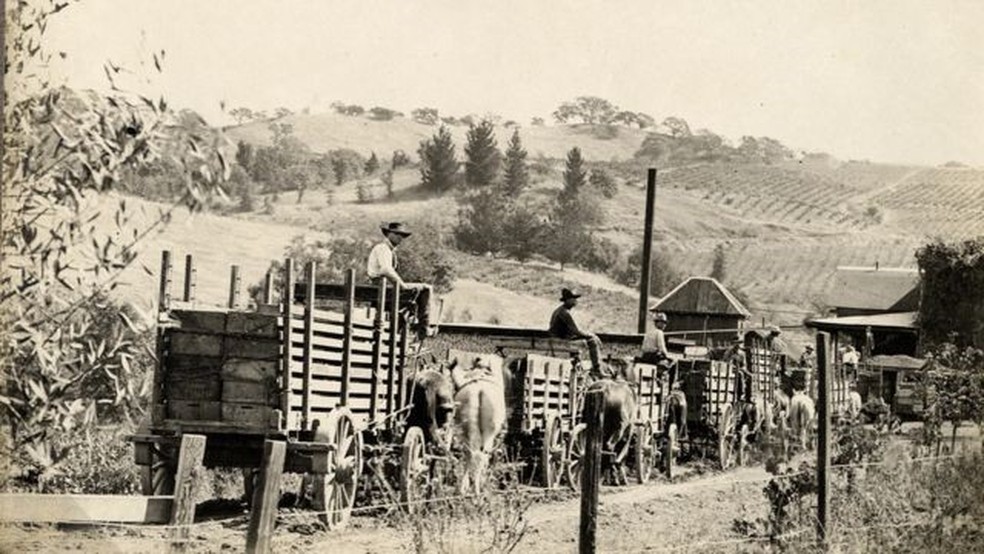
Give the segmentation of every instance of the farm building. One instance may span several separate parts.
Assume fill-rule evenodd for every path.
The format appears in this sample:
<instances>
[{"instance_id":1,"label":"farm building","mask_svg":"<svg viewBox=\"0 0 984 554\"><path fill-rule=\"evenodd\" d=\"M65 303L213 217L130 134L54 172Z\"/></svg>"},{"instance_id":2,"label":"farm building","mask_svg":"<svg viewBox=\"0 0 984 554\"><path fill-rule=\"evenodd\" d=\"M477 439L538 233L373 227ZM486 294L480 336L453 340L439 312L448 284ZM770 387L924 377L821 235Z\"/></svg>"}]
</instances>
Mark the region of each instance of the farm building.
<instances>
[{"instance_id":1,"label":"farm building","mask_svg":"<svg viewBox=\"0 0 984 554\"><path fill-rule=\"evenodd\" d=\"M833 286L826 302L832 309L836 317L854 316L917 311L919 302L919 275L917 269L905 268L881 268L877 265L873 267L838 267L835 273Z\"/></svg>"},{"instance_id":2,"label":"farm building","mask_svg":"<svg viewBox=\"0 0 984 554\"><path fill-rule=\"evenodd\" d=\"M919 334L916 319L919 303L919 276L917 270L904 268L882 268L876 267L839 267L835 275L835 283L827 301L835 316L806 321L806 327L831 333L837 346L850 345L867 355L897 355L914 356L918 354Z\"/></svg>"},{"instance_id":3,"label":"farm building","mask_svg":"<svg viewBox=\"0 0 984 554\"><path fill-rule=\"evenodd\" d=\"M731 346L738 337L750 313L730 291L715 279L707 277L690 277L672 290L655 305L657 309L667 314L669 320L666 330L671 337L694 341L696 344L709 347Z\"/></svg>"}]
</instances>

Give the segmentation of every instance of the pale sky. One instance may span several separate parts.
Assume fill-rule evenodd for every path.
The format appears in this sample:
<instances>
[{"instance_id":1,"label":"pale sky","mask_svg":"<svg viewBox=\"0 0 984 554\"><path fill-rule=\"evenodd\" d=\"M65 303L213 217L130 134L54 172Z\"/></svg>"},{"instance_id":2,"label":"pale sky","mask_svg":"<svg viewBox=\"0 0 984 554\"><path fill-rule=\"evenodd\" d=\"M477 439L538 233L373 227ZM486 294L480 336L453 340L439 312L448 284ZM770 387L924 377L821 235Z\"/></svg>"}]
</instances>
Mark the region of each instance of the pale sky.
<instances>
[{"instance_id":1,"label":"pale sky","mask_svg":"<svg viewBox=\"0 0 984 554\"><path fill-rule=\"evenodd\" d=\"M141 87L167 97L172 106L193 108L215 123L223 122L218 103L269 110L279 106L324 112L333 100L409 111L420 106L436 107L445 115L497 113L525 124L533 116L548 117L558 104L580 95L602 96L625 109L647 112L660 120L673 114L735 140L743 134L772 136L795 148L827 151L843 159L932 164L953 160L984 166L984 1L933 0L713 1L428 1L87 0L61 13L50 23L47 46L70 54L53 72L70 86L105 89L102 64L109 58L145 75L153 50L166 50L164 74Z\"/></svg>"}]
</instances>

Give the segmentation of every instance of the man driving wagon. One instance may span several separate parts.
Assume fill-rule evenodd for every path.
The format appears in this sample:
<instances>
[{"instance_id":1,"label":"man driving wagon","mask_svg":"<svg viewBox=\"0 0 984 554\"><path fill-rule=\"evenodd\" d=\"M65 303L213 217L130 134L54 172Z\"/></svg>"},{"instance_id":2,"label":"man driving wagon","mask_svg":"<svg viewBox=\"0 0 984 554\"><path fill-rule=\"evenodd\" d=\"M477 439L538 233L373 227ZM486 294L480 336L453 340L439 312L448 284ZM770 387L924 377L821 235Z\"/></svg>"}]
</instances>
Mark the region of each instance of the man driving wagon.
<instances>
[{"instance_id":1,"label":"man driving wagon","mask_svg":"<svg viewBox=\"0 0 984 554\"><path fill-rule=\"evenodd\" d=\"M414 297L412 302L415 307L416 315L415 331L419 339L434 335L430 325L430 304L432 296L432 288L429 284L421 283L413 283L404 281L397 271L398 263L397 248L404 240L413 234L399 222L392 222L379 228L386 239L377 243L370 251L367 262L367 274L372 283L378 286L384 284L388 281L392 284L399 284L402 291L410 292Z\"/></svg>"}]
</instances>

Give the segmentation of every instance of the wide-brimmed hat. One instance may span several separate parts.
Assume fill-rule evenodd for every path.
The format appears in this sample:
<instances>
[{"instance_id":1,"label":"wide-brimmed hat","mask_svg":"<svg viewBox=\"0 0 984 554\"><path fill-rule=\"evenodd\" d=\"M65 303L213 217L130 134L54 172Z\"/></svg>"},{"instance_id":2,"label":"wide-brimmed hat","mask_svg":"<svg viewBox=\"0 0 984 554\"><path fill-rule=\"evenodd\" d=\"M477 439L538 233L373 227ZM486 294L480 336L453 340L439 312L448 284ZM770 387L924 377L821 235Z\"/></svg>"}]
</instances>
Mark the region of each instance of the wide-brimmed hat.
<instances>
[{"instance_id":1,"label":"wide-brimmed hat","mask_svg":"<svg viewBox=\"0 0 984 554\"><path fill-rule=\"evenodd\" d=\"M768 328L770 334L781 334L781 329L776 325L770 325Z\"/></svg>"},{"instance_id":2,"label":"wide-brimmed hat","mask_svg":"<svg viewBox=\"0 0 984 554\"><path fill-rule=\"evenodd\" d=\"M653 314L653 320L656 322L668 322L668 318L666 314L662 312L651 310Z\"/></svg>"},{"instance_id":3,"label":"wide-brimmed hat","mask_svg":"<svg viewBox=\"0 0 984 554\"><path fill-rule=\"evenodd\" d=\"M381 231L385 235L389 233L393 233L401 236L406 237L410 236L412 233L404 227L403 223L397 222L392 222L380 226Z\"/></svg>"},{"instance_id":4,"label":"wide-brimmed hat","mask_svg":"<svg viewBox=\"0 0 984 554\"><path fill-rule=\"evenodd\" d=\"M561 296L560 300L565 301L571 299L577 299L583 295L576 293L571 290L567 288L562 288L561 292Z\"/></svg>"}]
</instances>

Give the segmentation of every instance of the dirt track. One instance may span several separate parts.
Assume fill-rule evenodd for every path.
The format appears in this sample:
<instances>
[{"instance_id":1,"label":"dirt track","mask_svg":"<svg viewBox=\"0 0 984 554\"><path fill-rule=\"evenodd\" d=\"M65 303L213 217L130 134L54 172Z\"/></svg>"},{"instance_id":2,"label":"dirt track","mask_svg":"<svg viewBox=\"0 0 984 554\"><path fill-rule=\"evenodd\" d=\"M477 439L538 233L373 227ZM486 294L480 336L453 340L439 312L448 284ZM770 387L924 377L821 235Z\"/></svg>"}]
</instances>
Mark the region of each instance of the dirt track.
<instances>
[{"instance_id":1,"label":"dirt track","mask_svg":"<svg viewBox=\"0 0 984 554\"><path fill-rule=\"evenodd\" d=\"M715 549L713 542L734 540L739 537L730 530L734 517L753 518L763 514L766 506L761 490L768 475L760 466L703 476L683 475L680 482L653 481L643 486L634 485L626 488L607 487L602 490L599 510L598 541L600 550L625 552L682 548L688 551L706 551ZM354 517L349 529L342 532L322 532L306 514L287 514L278 525L274 546L275 552L406 552L413 549L411 532L367 517ZM112 528L102 529L0 528L0 551L160 552L164 550L165 531L158 529ZM517 552L576 552L579 515L579 498L534 504L526 513L529 528ZM192 533L193 552L239 552L244 548L245 518L241 517L228 522L199 525ZM468 528L448 530L446 541L455 552L482 551L483 545L473 543L474 535ZM731 543L726 549L735 551Z\"/></svg>"}]
</instances>

